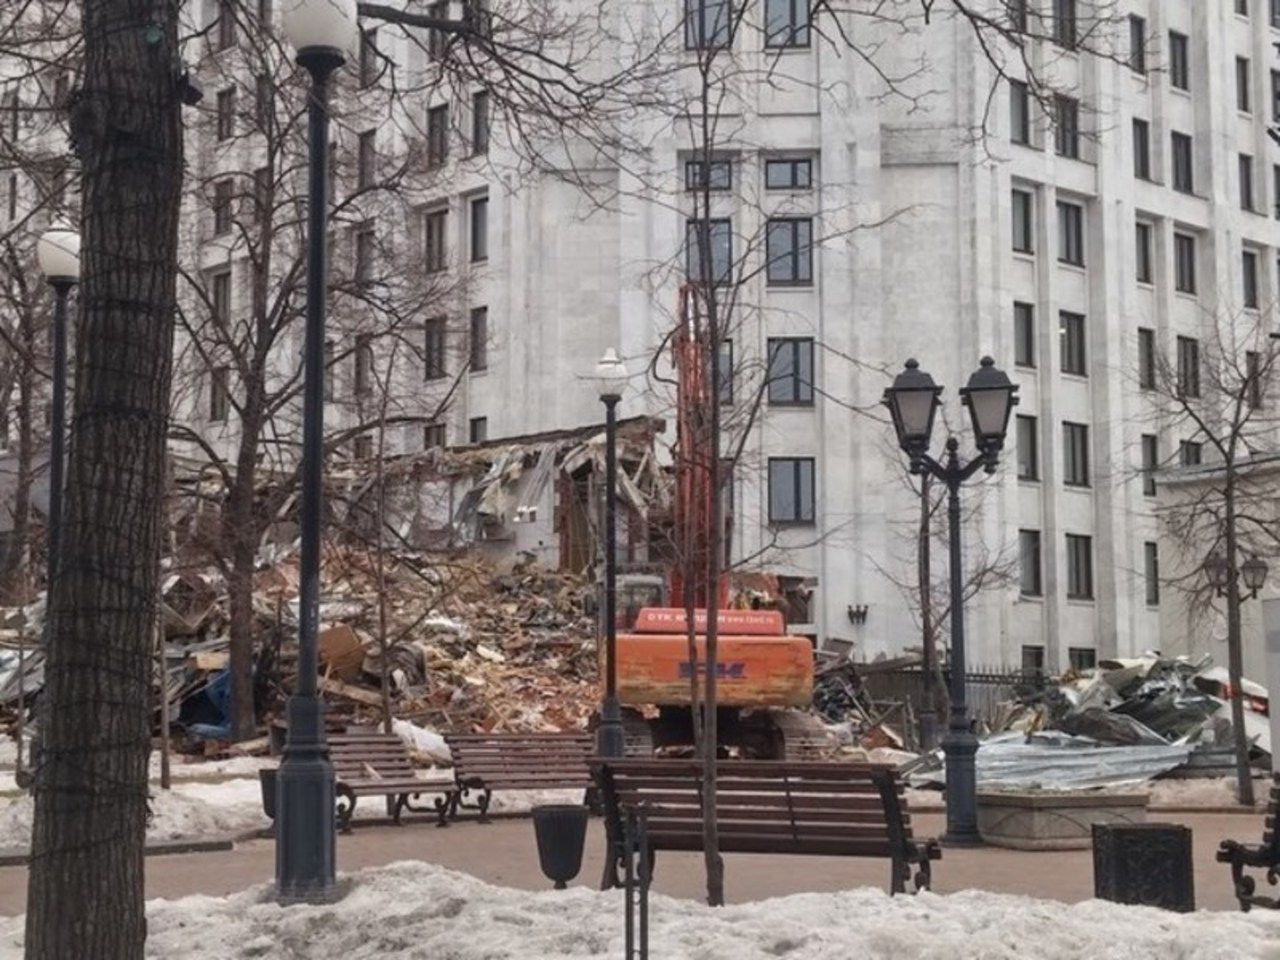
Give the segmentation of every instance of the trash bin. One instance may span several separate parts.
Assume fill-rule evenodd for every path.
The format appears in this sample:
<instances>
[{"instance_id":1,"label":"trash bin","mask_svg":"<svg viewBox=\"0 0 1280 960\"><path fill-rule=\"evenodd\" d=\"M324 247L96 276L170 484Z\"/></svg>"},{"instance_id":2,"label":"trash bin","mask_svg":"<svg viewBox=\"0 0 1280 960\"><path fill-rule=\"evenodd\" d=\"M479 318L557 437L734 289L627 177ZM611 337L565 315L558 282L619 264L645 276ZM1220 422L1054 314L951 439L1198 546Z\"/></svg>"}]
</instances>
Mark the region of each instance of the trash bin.
<instances>
[{"instance_id":1,"label":"trash bin","mask_svg":"<svg viewBox=\"0 0 1280 960\"><path fill-rule=\"evenodd\" d=\"M532 812L540 864L543 873L554 882L555 889L565 889L568 882L577 876L581 868L589 810L584 805L537 805Z\"/></svg>"},{"instance_id":2,"label":"trash bin","mask_svg":"<svg viewBox=\"0 0 1280 960\"><path fill-rule=\"evenodd\" d=\"M1160 823L1095 825L1093 831L1095 897L1120 903L1153 906L1181 912L1192 912L1195 908L1191 829L1180 825Z\"/></svg>"},{"instance_id":3,"label":"trash bin","mask_svg":"<svg viewBox=\"0 0 1280 960\"><path fill-rule=\"evenodd\" d=\"M274 821L276 814L277 778L278 768L261 768L259 772L263 808L265 815L270 819Z\"/></svg>"}]
</instances>

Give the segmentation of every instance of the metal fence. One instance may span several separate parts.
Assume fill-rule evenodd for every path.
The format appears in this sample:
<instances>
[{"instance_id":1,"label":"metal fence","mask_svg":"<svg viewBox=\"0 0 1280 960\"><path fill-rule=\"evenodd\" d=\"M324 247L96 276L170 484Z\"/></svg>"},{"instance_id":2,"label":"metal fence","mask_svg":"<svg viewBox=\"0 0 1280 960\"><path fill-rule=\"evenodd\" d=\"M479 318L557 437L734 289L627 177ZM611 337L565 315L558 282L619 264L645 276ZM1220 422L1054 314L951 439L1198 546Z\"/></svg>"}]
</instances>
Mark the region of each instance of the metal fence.
<instances>
[{"instance_id":1,"label":"metal fence","mask_svg":"<svg viewBox=\"0 0 1280 960\"><path fill-rule=\"evenodd\" d=\"M981 724L991 725L997 717L1000 704L1014 699L1018 692L1043 685L1043 676L1028 674L1016 669L979 667L966 673L966 699L970 715ZM870 670L860 671L863 690L876 703L909 703L911 715L918 715L924 703L925 679L923 669L916 667L898 667L882 671ZM944 667L943 682L950 685L950 674Z\"/></svg>"}]
</instances>

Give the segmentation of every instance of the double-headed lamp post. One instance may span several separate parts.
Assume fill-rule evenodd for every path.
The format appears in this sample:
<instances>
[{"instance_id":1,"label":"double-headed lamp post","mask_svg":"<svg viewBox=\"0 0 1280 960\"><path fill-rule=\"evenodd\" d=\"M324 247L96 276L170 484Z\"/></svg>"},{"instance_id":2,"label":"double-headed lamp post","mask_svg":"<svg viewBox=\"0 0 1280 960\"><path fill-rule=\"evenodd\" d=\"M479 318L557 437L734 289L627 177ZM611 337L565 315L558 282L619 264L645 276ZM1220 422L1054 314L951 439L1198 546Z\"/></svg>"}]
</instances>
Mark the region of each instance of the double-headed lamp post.
<instances>
[{"instance_id":1,"label":"double-headed lamp post","mask_svg":"<svg viewBox=\"0 0 1280 960\"><path fill-rule=\"evenodd\" d=\"M944 841L952 845L974 845L981 842L977 827L975 759L978 745L967 714L960 499L960 486L980 470L994 473L1005 438L1018 387L986 356L960 392L963 405L969 409L978 454L965 465L959 460L957 437L948 437L944 461L935 460L927 451L943 388L911 358L882 399L890 411L900 447L909 457L911 474L931 474L947 486L948 496L951 650L950 665L950 713L948 730L941 743L945 755L946 777L947 830Z\"/></svg>"},{"instance_id":2,"label":"double-headed lamp post","mask_svg":"<svg viewBox=\"0 0 1280 960\"><path fill-rule=\"evenodd\" d=\"M80 235L67 227L54 226L44 232L37 241L36 252L40 270L54 291L55 303L52 336L53 342L51 424L49 463L48 552L46 565L48 589L52 591L61 536L62 495L65 461L65 405L67 354L67 302L71 288L78 282L80 266Z\"/></svg>"},{"instance_id":3,"label":"double-headed lamp post","mask_svg":"<svg viewBox=\"0 0 1280 960\"><path fill-rule=\"evenodd\" d=\"M325 902L335 898L335 783L324 727L324 703L317 693L320 542L322 504L324 355L326 294L329 113L330 81L358 37L356 0L288 0L283 10L283 31L297 52L297 62L311 74L309 97L307 272L303 366L303 445L301 469L300 525L301 531L299 645L296 689L287 704L287 738L277 778L278 799L276 825L276 898L281 902Z\"/></svg>"},{"instance_id":4,"label":"double-headed lamp post","mask_svg":"<svg viewBox=\"0 0 1280 960\"><path fill-rule=\"evenodd\" d=\"M617 489L616 472L617 408L627 376L626 366L613 348L608 348L597 364L595 374L599 396L606 409L606 478L604 531L605 535L604 555L605 577L604 605L605 649L605 684L600 723L597 729L597 752L599 756L621 758L625 751L625 740L617 688L617 654L616 525L616 503Z\"/></svg>"},{"instance_id":5,"label":"double-headed lamp post","mask_svg":"<svg viewBox=\"0 0 1280 960\"><path fill-rule=\"evenodd\" d=\"M1241 593L1240 600L1254 599L1265 584L1269 571L1269 566L1265 561L1255 555L1251 555L1239 567L1237 571L1246 591ZM1226 597L1229 593L1231 576L1230 565L1226 557L1221 553L1216 551L1208 556L1204 562L1204 569L1218 597Z\"/></svg>"}]
</instances>

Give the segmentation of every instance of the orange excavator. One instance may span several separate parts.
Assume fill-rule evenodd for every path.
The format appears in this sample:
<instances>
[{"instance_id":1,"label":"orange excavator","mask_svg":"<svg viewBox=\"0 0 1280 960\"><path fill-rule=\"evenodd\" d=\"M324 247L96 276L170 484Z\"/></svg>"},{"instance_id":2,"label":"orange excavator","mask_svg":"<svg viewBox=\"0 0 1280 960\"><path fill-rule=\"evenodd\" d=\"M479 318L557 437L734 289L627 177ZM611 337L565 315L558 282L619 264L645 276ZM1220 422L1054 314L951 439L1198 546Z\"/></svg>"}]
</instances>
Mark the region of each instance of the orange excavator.
<instances>
[{"instance_id":1,"label":"orange excavator","mask_svg":"<svg viewBox=\"0 0 1280 960\"><path fill-rule=\"evenodd\" d=\"M717 737L723 750L758 759L804 759L825 749L829 740L821 721L803 709L811 704L814 675L814 650L808 638L788 635L780 611L730 609L727 573L709 590L707 568L713 499L711 472L695 450L699 415L710 407L707 347L697 335L691 314L697 303L695 291L687 285L680 292L680 328L672 340L677 382L677 431L675 465L674 540L678 553L691 562L673 564L665 606L641 608L633 625L617 637L617 681L627 755L650 755L655 749L693 747L692 678L704 679L707 667L705 636L709 608L716 612L718 629L717 674ZM688 625L689 606L693 606L696 655L691 656Z\"/></svg>"}]
</instances>

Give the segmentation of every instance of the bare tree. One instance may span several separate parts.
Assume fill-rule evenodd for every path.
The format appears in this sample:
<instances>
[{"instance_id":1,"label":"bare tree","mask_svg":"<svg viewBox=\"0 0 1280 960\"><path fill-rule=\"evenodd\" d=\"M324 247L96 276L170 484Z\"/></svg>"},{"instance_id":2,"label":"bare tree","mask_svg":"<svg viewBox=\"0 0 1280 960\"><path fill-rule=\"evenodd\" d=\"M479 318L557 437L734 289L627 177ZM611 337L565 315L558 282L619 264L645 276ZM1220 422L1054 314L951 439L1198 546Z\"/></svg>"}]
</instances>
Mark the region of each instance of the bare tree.
<instances>
[{"instance_id":1,"label":"bare tree","mask_svg":"<svg viewBox=\"0 0 1280 960\"><path fill-rule=\"evenodd\" d=\"M1177 448L1161 463L1168 493L1159 506L1159 518L1171 543L1180 545L1186 564L1170 581L1188 600L1188 610L1199 620L1216 608L1219 588L1204 557L1217 557L1224 566L1229 680L1238 795L1241 804L1253 805L1253 790L1241 684L1243 669L1241 618L1243 554L1275 550L1280 543L1280 525L1271 506L1275 483L1266 468L1274 459L1277 421L1273 407L1280 354L1268 333L1272 318L1267 312L1240 311L1207 316L1201 327L1207 338L1179 337L1173 356L1159 351L1152 356L1145 386L1152 391L1151 417L1166 433L1181 438Z\"/></svg>"}]
</instances>

